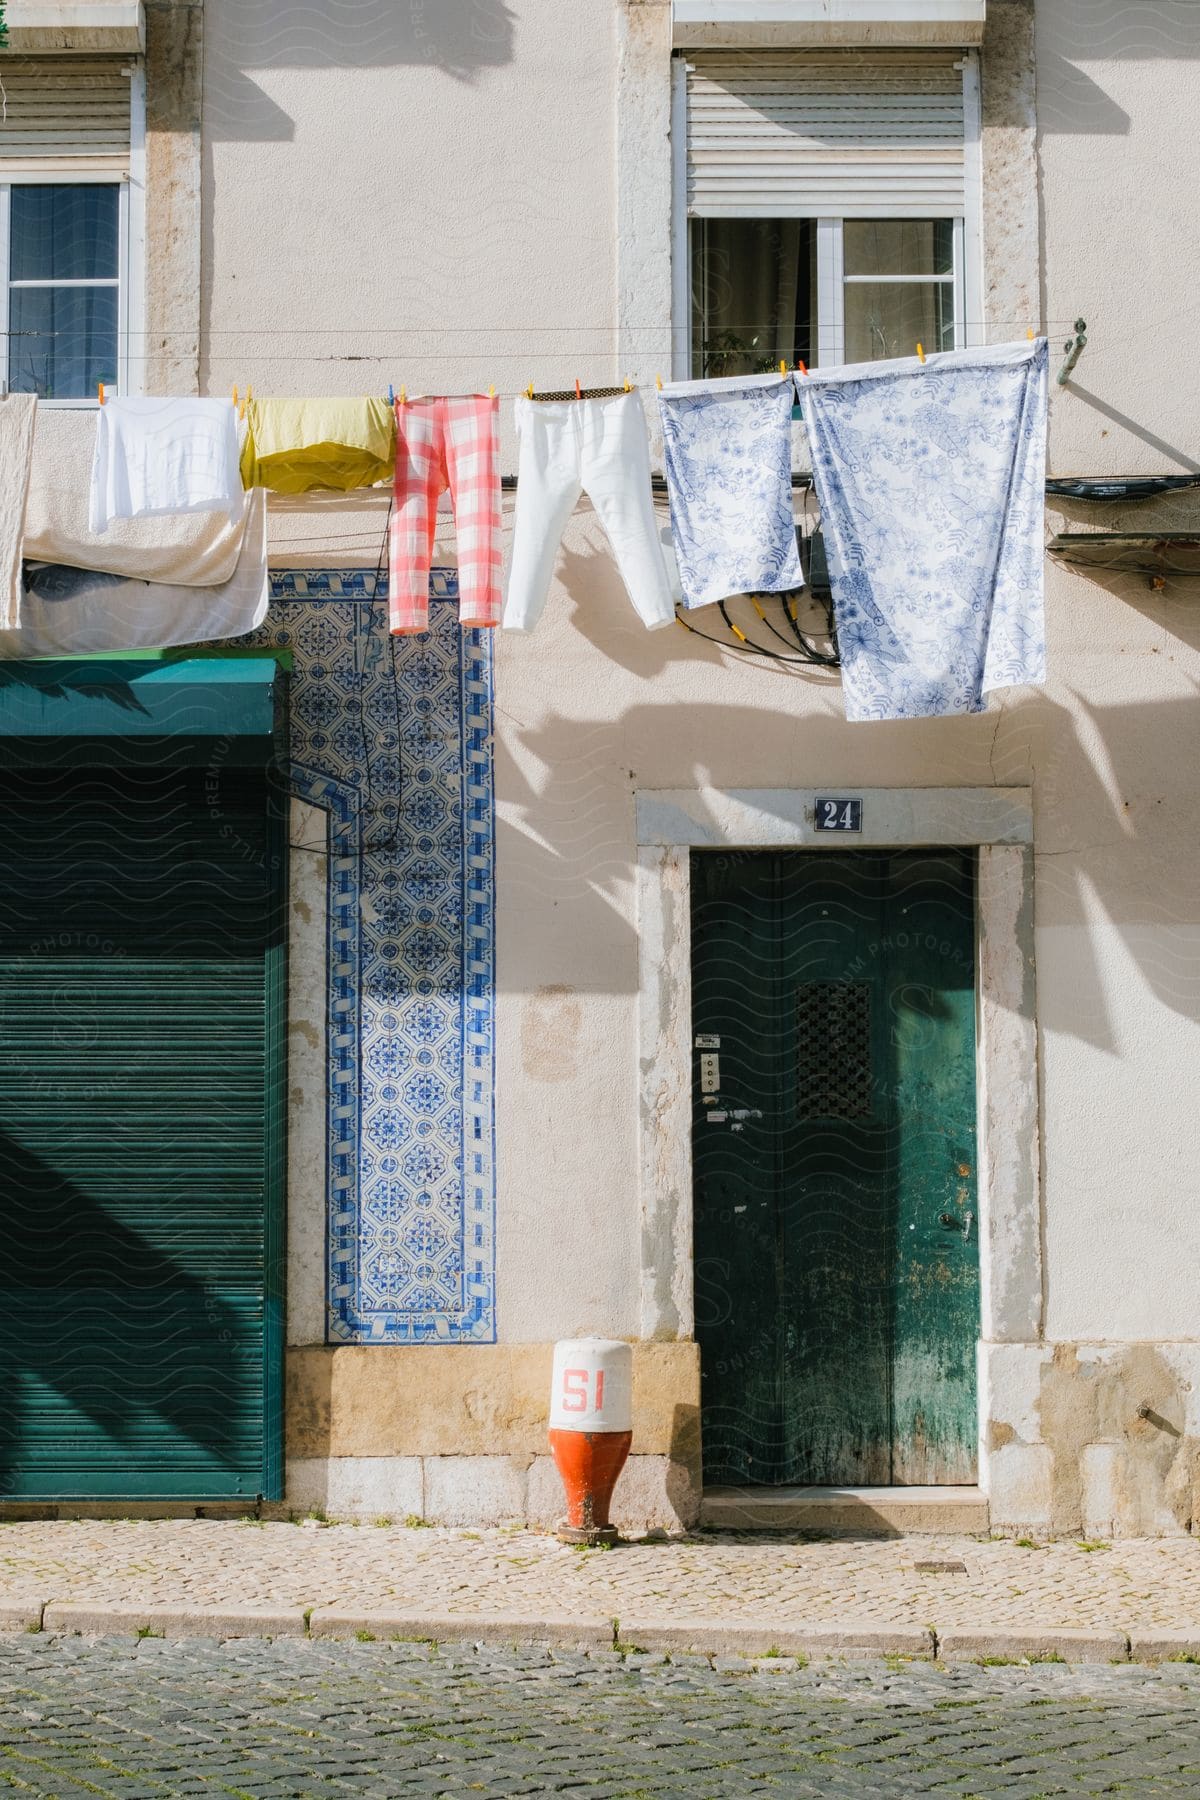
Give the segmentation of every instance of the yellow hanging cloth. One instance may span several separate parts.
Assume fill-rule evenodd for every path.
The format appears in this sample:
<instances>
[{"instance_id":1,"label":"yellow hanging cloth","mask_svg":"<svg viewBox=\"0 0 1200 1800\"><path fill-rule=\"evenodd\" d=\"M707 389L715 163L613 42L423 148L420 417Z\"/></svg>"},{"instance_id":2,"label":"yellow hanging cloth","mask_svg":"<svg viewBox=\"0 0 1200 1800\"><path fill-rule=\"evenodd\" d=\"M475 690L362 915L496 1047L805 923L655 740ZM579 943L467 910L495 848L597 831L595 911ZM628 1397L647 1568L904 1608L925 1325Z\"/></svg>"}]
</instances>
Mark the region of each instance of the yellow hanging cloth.
<instances>
[{"instance_id":1,"label":"yellow hanging cloth","mask_svg":"<svg viewBox=\"0 0 1200 1800\"><path fill-rule=\"evenodd\" d=\"M263 487L278 493L297 494L319 489L344 491L392 480L395 463L395 426L393 409L385 399L317 397L286 399L250 399L246 406L246 435L241 456L241 473L245 488Z\"/></svg>"}]
</instances>

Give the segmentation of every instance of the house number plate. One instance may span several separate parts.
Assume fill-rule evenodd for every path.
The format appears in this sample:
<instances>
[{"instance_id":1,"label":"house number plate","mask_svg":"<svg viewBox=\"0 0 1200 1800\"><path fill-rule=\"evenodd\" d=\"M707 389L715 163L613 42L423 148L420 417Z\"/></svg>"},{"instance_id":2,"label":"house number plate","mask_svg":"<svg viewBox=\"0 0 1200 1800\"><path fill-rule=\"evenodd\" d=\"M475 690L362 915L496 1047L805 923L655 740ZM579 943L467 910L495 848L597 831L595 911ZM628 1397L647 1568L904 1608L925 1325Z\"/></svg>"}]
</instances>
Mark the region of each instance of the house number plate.
<instances>
[{"instance_id":1,"label":"house number plate","mask_svg":"<svg viewBox=\"0 0 1200 1800\"><path fill-rule=\"evenodd\" d=\"M814 819L815 829L819 831L858 833L862 831L862 799L857 797L817 796L815 800Z\"/></svg>"}]
</instances>

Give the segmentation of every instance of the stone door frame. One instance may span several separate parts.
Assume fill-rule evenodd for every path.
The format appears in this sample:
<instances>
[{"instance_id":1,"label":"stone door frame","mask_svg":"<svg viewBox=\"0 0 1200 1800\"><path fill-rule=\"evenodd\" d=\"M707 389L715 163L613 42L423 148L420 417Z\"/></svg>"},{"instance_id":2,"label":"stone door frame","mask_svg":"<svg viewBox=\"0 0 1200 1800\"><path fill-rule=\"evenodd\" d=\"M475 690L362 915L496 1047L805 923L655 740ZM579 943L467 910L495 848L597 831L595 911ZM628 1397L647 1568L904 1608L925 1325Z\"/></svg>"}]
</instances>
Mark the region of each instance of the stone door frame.
<instances>
[{"instance_id":1,"label":"stone door frame","mask_svg":"<svg viewBox=\"0 0 1200 1800\"><path fill-rule=\"evenodd\" d=\"M813 830L816 789L641 790L636 794L639 1021L640 1332L643 1339L690 1339L694 1335L693 1250L690 857L693 848L756 850L954 846L978 849L976 932L978 1187L981 1267L980 1412L987 1420L987 1349L994 1344L1031 1342L1042 1335L1043 1306L1039 1080L1034 961L1032 796L1029 788L840 788L831 782L822 793L852 792L863 800L863 831L851 837ZM987 1467L981 1430L981 1481Z\"/></svg>"}]
</instances>

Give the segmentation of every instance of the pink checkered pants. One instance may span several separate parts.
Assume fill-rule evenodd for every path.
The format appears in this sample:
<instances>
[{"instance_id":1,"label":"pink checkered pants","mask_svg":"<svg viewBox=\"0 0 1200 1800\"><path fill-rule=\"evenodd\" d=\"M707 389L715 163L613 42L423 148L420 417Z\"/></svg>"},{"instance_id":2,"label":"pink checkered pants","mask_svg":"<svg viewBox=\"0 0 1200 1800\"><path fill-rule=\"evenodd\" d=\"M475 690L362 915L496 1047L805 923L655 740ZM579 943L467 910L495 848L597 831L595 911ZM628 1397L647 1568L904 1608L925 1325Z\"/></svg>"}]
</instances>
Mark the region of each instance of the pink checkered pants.
<instances>
[{"instance_id":1,"label":"pink checkered pants","mask_svg":"<svg viewBox=\"0 0 1200 1800\"><path fill-rule=\"evenodd\" d=\"M498 623L501 610L500 479L496 396L471 395L396 402L397 446L393 509L389 533L389 608L391 632L400 635L428 630L429 585L439 495L448 486L454 509L458 555L460 624L464 627L489 627Z\"/></svg>"}]
</instances>

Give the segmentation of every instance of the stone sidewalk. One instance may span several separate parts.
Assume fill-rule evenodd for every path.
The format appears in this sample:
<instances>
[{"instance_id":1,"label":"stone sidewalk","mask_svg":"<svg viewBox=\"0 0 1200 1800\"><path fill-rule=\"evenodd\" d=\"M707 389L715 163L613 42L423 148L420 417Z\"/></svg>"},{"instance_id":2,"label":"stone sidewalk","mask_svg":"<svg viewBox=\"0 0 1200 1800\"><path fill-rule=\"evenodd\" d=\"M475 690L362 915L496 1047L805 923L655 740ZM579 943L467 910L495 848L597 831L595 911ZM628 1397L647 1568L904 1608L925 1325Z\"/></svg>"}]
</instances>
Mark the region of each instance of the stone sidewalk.
<instances>
[{"instance_id":1,"label":"stone sidewalk","mask_svg":"<svg viewBox=\"0 0 1200 1800\"><path fill-rule=\"evenodd\" d=\"M1111 1545L948 1536L859 1540L716 1534L630 1543L606 1552L563 1548L553 1537L518 1529L468 1531L381 1522L375 1525L209 1520L79 1520L0 1524L0 1626L7 1630L154 1633L225 1638L250 1635L504 1641L744 1654L885 1654L1113 1661L1200 1658L1200 1545L1188 1539L1118 1541Z\"/></svg>"}]
</instances>

